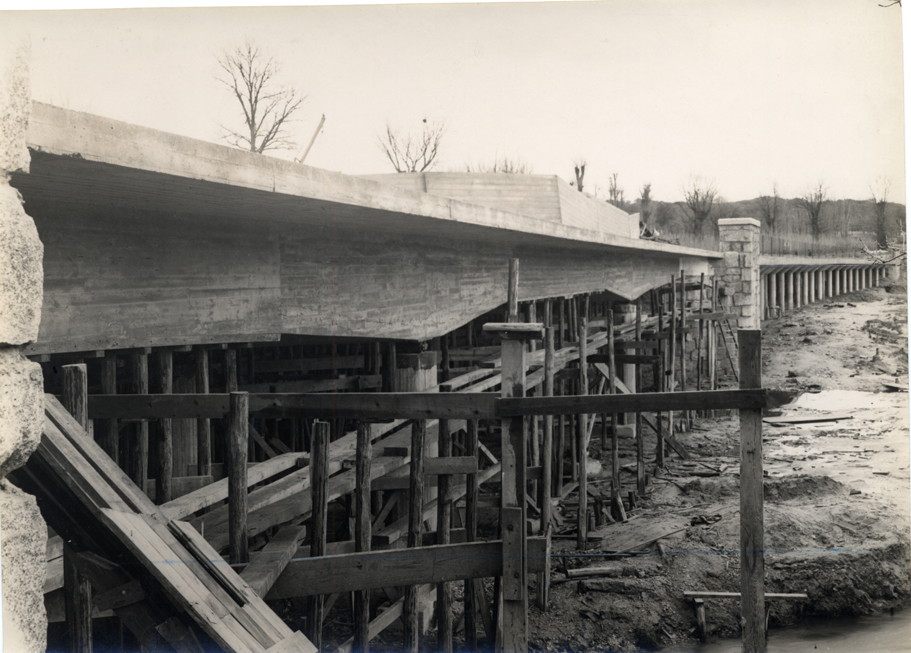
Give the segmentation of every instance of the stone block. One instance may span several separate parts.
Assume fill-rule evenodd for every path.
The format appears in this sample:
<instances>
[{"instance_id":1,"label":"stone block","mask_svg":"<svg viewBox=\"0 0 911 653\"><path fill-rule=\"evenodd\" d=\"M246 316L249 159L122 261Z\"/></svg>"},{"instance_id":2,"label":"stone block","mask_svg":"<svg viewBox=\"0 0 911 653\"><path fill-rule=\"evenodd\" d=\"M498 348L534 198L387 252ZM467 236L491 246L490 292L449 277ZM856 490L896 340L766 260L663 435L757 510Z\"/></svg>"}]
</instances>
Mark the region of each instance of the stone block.
<instances>
[{"instance_id":1,"label":"stone block","mask_svg":"<svg viewBox=\"0 0 911 653\"><path fill-rule=\"evenodd\" d=\"M752 301L752 297L748 295L744 295L740 293L733 293L733 304L738 307L742 306L751 305Z\"/></svg>"},{"instance_id":2,"label":"stone block","mask_svg":"<svg viewBox=\"0 0 911 653\"><path fill-rule=\"evenodd\" d=\"M43 247L33 220L25 213L18 192L6 183L5 179L0 175L0 305L2 312L0 323L0 345L20 345L35 341L38 335L43 297Z\"/></svg>"},{"instance_id":3,"label":"stone block","mask_svg":"<svg viewBox=\"0 0 911 653\"><path fill-rule=\"evenodd\" d=\"M47 650L47 619L42 591L47 568L46 559L47 529L37 506L35 498L23 492L5 480L0 480L0 550L0 561L2 565L2 650L20 653L38 653Z\"/></svg>"},{"instance_id":4,"label":"stone block","mask_svg":"<svg viewBox=\"0 0 911 653\"><path fill-rule=\"evenodd\" d=\"M752 285L750 281L741 281L741 287L740 292L749 295L752 291Z\"/></svg>"},{"instance_id":5,"label":"stone block","mask_svg":"<svg viewBox=\"0 0 911 653\"><path fill-rule=\"evenodd\" d=\"M42 369L39 365L28 360L16 347L0 347L0 479L11 471L23 465L38 446L44 421L44 402Z\"/></svg>"},{"instance_id":6,"label":"stone block","mask_svg":"<svg viewBox=\"0 0 911 653\"><path fill-rule=\"evenodd\" d=\"M740 307L740 316L748 318L753 317L754 313L754 307L751 303Z\"/></svg>"},{"instance_id":7,"label":"stone block","mask_svg":"<svg viewBox=\"0 0 911 653\"><path fill-rule=\"evenodd\" d=\"M731 251L726 251L723 255L724 265L727 267L735 267L739 266L739 254L735 252Z\"/></svg>"},{"instance_id":8,"label":"stone block","mask_svg":"<svg viewBox=\"0 0 911 653\"><path fill-rule=\"evenodd\" d=\"M26 145L26 137L31 106L31 96L29 74L30 49L28 40L24 38L9 38L0 40L0 117L0 171L10 172L19 171L28 171L30 158Z\"/></svg>"}]
</instances>

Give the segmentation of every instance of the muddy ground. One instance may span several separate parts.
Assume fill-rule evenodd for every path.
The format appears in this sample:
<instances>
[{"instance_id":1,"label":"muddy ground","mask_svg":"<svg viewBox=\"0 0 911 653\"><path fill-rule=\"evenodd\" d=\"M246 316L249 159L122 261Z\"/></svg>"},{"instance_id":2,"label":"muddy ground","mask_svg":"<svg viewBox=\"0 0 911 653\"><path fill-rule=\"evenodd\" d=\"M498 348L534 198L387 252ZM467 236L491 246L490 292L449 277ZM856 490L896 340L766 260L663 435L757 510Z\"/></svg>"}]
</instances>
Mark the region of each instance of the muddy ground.
<instances>
[{"instance_id":1,"label":"muddy ground","mask_svg":"<svg viewBox=\"0 0 911 653\"><path fill-rule=\"evenodd\" d=\"M793 623L805 616L867 614L911 604L911 548L909 544L909 480L908 393L887 391L886 382L907 384L907 308L905 287L869 289L805 307L763 324L763 383L783 405L797 395L797 402L766 412L808 415L835 411L850 414L850 419L784 427L764 424L766 592L807 592L810 601L771 601L770 628ZM682 596L687 589L739 592L739 436L737 416L696 419L695 428L680 436L692 458L687 462L672 454L668 466L651 480L647 496L631 514L630 522L605 527L585 558L576 556L575 540L557 539L551 602L546 612L530 607L530 649L544 651L685 649L696 642L694 609ZM708 638L739 636L739 601L709 599L706 604ZM621 545L653 538L659 539L641 548L641 555L615 559L597 556ZM606 566L605 575L580 580L567 578L567 570ZM624 473L626 481L635 473L630 467Z\"/></svg>"}]
</instances>

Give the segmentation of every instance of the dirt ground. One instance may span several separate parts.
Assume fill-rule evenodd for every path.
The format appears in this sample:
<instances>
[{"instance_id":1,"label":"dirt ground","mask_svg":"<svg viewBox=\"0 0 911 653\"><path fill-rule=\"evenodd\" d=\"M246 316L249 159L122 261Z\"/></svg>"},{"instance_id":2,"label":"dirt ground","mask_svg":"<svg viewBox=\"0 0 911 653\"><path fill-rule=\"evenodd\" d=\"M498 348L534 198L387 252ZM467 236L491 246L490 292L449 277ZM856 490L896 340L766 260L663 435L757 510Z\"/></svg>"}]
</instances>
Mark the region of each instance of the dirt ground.
<instances>
[{"instance_id":1,"label":"dirt ground","mask_svg":"<svg viewBox=\"0 0 911 653\"><path fill-rule=\"evenodd\" d=\"M771 601L770 628L793 623L805 615L863 615L911 604L908 393L887 391L886 382L907 384L907 306L904 286L860 291L808 306L763 323L763 386L773 389L776 407L766 415L817 415L822 412L849 413L849 419L791 426L764 425L766 592L807 592L810 601ZM585 558L577 555L574 539L555 539L551 602L545 612L530 606L530 649L541 651L635 651L665 648L684 650L696 644L694 607L682 595L687 589L739 592L739 436L737 416L697 419L694 428L679 436L692 457L687 462L672 454L666 470L659 470L629 522L604 527ZM739 636L739 601L706 600L708 638ZM657 537L636 556L614 558L598 555ZM608 568L597 577L567 579L567 572L590 567ZM627 467L625 481L635 473Z\"/></svg>"}]
</instances>

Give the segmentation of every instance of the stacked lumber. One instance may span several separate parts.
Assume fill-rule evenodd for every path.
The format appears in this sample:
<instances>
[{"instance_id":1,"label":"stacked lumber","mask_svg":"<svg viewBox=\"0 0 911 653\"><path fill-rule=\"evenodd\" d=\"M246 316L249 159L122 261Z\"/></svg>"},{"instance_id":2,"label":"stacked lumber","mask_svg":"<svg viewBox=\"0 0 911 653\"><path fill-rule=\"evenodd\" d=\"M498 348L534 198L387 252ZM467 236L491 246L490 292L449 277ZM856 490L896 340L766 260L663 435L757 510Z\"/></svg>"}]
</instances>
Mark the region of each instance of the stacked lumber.
<instances>
[{"instance_id":1,"label":"stacked lumber","mask_svg":"<svg viewBox=\"0 0 911 653\"><path fill-rule=\"evenodd\" d=\"M204 653L216 649L237 653L317 650L300 632L292 631L189 523L172 519L152 503L92 439L52 395L46 395L45 428L38 448L25 467L16 472L14 480L28 491L34 493L50 526L64 538L80 576L89 582L95 596L95 607L111 608L135 635L144 649ZM91 628L91 621L76 626Z\"/></svg>"}]
</instances>

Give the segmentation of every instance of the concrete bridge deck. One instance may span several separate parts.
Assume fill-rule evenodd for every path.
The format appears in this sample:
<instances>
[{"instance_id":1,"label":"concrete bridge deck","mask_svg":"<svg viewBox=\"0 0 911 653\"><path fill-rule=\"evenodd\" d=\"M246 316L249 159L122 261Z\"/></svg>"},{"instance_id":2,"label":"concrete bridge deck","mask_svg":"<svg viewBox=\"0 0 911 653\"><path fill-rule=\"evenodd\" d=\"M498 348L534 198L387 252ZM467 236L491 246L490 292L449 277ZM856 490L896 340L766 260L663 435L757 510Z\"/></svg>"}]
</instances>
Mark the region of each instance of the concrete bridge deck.
<instances>
[{"instance_id":1,"label":"concrete bridge deck","mask_svg":"<svg viewBox=\"0 0 911 653\"><path fill-rule=\"evenodd\" d=\"M39 338L28 353L46 353L170 345L275 340L283 334L363 338L427 339L441 335L506 302L507 261L514 256L523 260L522 300L604 291L617 299L633 299L683 268L697 274L721 254L632 238L523 215L335 173L35 102L29 128L30 174L13 174L12 183L21 193L45 246L45 293Z\"/></svg>"}]
</instances>

